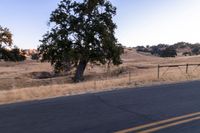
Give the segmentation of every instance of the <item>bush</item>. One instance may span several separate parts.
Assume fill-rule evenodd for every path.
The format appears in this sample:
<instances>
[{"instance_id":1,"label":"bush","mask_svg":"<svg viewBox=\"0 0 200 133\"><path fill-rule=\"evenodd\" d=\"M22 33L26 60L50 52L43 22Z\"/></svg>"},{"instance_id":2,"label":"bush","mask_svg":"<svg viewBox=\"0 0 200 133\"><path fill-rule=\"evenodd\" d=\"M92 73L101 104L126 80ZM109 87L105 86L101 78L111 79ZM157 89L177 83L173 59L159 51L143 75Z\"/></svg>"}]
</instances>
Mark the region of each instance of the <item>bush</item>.
<instances>
[{"instance_id":1,"label":"bush","mask_svg":"<svg viewBox=\"0 0 200 133\"><path fill-rule=\"evenodd\" d=\"M177 52L175 48L172 46L163 45L160 45L156 46L152 46L151 49L151 54L154 55L162 57L173 57L177 56Z\"/></svg>"},{"instance_id":2,"label":"bush","mask_svg":"<svg viewBox=\"0 0 200 133\"><path fill-rule=\"evenodd\" d=\"M35 53L31 55L31 59L34 60L39 60L40 57L39 54Z\"/></svg>"},{"instance_id":3,"label":"bush","mask_svg":"<svg viewBox=\"0 0 200 133\"><path fill-rule=\"evenodd\" d=\"M2 47L0 49L0 59L2 59L6 61L23 61L27 58L22 54L21 54L19 49L17 48L11 49L13 50L8 50Z\"/></svg>"},{"instance_id":4,"label":"bush","mask_svg":"<svg viewBox=\"0 0 200 133\"><path fill-rule=\"evenodd\" d=\"M187 56L191 56L193 54L190 52L185 52L181 55Z\"/></svg>"},{"instance_id":5,"label":"bush","mask_svg":"<svg viewBox=\"0 0 200 133\"><path fill-rule=\"evenodd\" d=\"M9 50L9 54L10 58L9 57L10 61L23 61L27 58L22 54L21 54L19 49L17 48L12 49L10 52Z\"/></svg>"},{"instance_id":6,"label":"bush","mask_svg":"<svg viewBox=\"0 0 200 133\"><path fill-rule=\"evenodd\" d=\"M200 47L194 47L192 50L192 54L197 55L199 55L200 53Z\"/></svg>"},{"instance_id":7,"label":"bush","mask_svg":"<svg viewBox=\"0 0 200 133\"><path fill-rule=\"evenodd\" d=\"M136 51L139 52L150 52L148 48L146 48L143 46L137 46Z\"/></svg>"},{"instance_id":8,"label":"bush","mask_svg":"<svg viewBox=\"0 0 200 133\"><path fill-rule=\"evenodd\" d=\"M164 57L173 57L177 56L177 54L176 49L172 46L167 47L166 49L162 50L161 55L159 56Z\"/></svg>"},{"instance_id":9,"label":"bush","mask_svg":"<svg viewBox=\"0 0 200 133\"><path fill-rule=\"evenodd\" d=\"M160 56L161 52L161 49L160 48L156 46L152 46L151 49L151 54L153 55Z\"/></svg>"}]
</instances>

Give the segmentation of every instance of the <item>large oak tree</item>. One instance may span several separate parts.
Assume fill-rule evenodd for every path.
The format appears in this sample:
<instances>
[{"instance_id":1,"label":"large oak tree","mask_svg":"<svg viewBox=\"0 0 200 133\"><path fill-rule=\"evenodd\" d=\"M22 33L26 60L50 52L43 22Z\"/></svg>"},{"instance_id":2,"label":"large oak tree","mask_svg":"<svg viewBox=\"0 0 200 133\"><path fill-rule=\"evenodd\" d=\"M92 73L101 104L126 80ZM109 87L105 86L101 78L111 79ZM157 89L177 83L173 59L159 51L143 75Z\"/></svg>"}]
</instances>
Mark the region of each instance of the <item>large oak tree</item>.
<instances>
[{"instance_id":1,"label":"large oak tree","mask_svg":"<svg viewBox=\"0 0 200 133\"><path fill-rule=\"evenodd\" d=\"M5 61L23 61L27 58L20 52L20 49L15 46L14 48L11 48L13 42L12 38L12 34L8 28L4 28L0 26L0 59L3 59ZM8 45L11 49L9 51L7 48Z\"/></svg>"},{"instance_id":2,"label":"large oak tree","mask_svg":"<svg viewBox=\"0 0 200 133\"><path fill-rule=\"evenodd\" d=\"M57 9L51 13L50 22L51 30L46 33L43 37L42 44L37 48L42 56L42 61L49 61L54 67L57 72L67 69L70 70L71 68L76 67L76 72L74 77L74 81L78 82L83 80L83 74L86 67L89 62L94 63L99 63L104 64L109 63L113 63L114 65L118 65L122 63L120 56L123 52L123 48L121 44L118 43L115 34L116 25L112 20L114 15L116 15L116 8L107 0L83 0L82 2L78 2L74 0L62 0L59 4Z\"/></svg>"},{"instance_id":3,"label":"large oak tree","mask_svg":"<svg viewBox=\"0 0 200 133\"><path fill-rule=\"evenodd\" d=\"M11 46L12 42L12 35L8 28L4 28L0 26L0 46L2 46L4 44Z\"/></svg>"}]
</instances>

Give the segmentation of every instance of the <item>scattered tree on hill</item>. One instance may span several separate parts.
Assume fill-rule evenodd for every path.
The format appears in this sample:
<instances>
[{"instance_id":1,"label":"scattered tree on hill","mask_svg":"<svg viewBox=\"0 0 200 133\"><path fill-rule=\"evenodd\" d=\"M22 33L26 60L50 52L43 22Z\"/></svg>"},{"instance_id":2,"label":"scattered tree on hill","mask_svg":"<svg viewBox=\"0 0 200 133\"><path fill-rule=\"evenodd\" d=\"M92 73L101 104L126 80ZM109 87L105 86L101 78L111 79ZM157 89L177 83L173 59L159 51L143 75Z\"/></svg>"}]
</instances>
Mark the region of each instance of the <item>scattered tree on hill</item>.
<instances>
[{"instance_id":1,"label":"scattered tree on hill","mask_svg":"<svg viewBox=\"0 0 200 133\"><path fill-rule=\"evenodd\" d=\"M151 54L156 56L160 56L161 54L161 49L160 48L156 46L152 46L151 49Z\"/></svg>"},{"instance_id":2,"label":"scattered tree on hill","mask_svg":"<svg viewBox=\"0 0 200 133\"><path fill-rule=\"evenodd\" d=\"M187 56L191 56L192 54L192 52L183 52L182 55Z\"/></svg>"},{"instance_id":3,"label":"scattered tree on hill","mask_svg":"<svg viewBox=\"0 0 200 133\"><path fill-rule=\"evenodd\" d=\"M176 49L172 46L170 46L161 51L161 55L159 56L164 57L173 57L177 56L177 54Z\"/></svg>"},{"instance_id":4,"label":"scattered tree on hill","mask_svg":"<svg viewBox=\"0 0 200 133\"><path fill-rule=\"evenodd\" d=\"M6 61L12 61L16 62L21 61L23 61L27 58L20 52L19 48L16 47L10 50L8 50L4 48L0 48L1 58L2 59Z\"/></svg>"},{"instance_id":5,"label":"scattered tree on hill","mask_svg":"<svg viewBox=\"0 0 200 133\"><path fill-rule=\"evenodd\" d=\"M173 57L177 55L177 51L181 51L183 56L199 55L200 53L200 43L196 43L194 44L186 42L179 42L177 43L176 43L172 45L163 44L159 44L155 46L150 46L145 48L144 46L140 46L136 47L136 50L139 52L146 52L150 53L149 52L153 55L163 57Z\"/></svg>"},{"instance_id":6,"label":"scattered tree on hill","mask_svg":"<svg viewBox=\"0 0 200 133\"><path fill-rule=\"evenodd\" d=\"M12 35L8 28L4 28L0 26L0 45L1 47L4 43L5 44L9 46L11 46L12 42Z\"/></svg>"},{"instance_id":7,"label":"scattered tree on hill","mask_svg":"<svg viewBox=\"0 0 200 133\"><path fill-rule=\"evenodd\" d=\"M12 34L9 30L8 28L4 28L0 26L0 59L2 59L6 61L22 61L26 59L26 57L22 54L20 52L19 48L15 47L13 49L9 50L5 47L9 46L9 47L11 46L13 41L12 40Z\"/></svg>"},{"instance_id":8,"label":"scattered tree on hill","mask_svg":"<svg viewBox=\"0 0 200 133\"><path fill-rule=\"evenodd\" d=\"M174 46L170 46L165 44L160 44L156 46L152 46L147 48L143 47L139 47L139 50L143 52L148 52L149 54L149 52L153 55L163 57L175 57L177 54L176 50ZM138 52L138 49L137 50Z\"/></svg>"},{"instance_id":9,"label":"scattered tree on hill","mask_svg":"<svg viewBox=\"0 0 200 133\"><path fill-rule=\"evenodd\" d=\"M136 49L137 52L150 52L149 49L149 47L146 47L146 48L143 46L137 46Z\"/></svg>"},{"instance_id":10,"label":"scattered tree on hill","mask_svg":"<svg viewBox=\"0 0 200 133\"><path fill-rule=\"evenodd\" d=\"M200 47L194 47L192 50L192 54L197 55L199 55L200 53Z\"/></svg>"},{"instance_id":11,"label":"scattered tree on hill","mask_svg":"<svg viewBox=\"0 0 200 133\"><path fill-rule=\"evenodd\" d=\"M42 61L48 60L55 67L55 71L59 72L66 69L76 68L76 72L74 77L74 81L78 82L83 80L83 74L85 69L88 62L105 64L108 63L113 63L114 65L118 65L122 63L120 56L123 52L123 48L121 44L118 43L114 35L115 33L116 25L112 19L115 14L116 16L116 8L107 0L83 0L83 2L78 2L74 0L62 0L55 11L52 12L50 19L50 23L55 24L53 28L43 36L42 44L37 48L42 56Z\"/></svg>"},{"instance_id":12,"label":"scattered tree on hill","mask_svg":"<svg viewBox=\"0 0 200 133\"><path fill-rule=\"evenodd\" d=\"M175 47L173 44L172 46L165 44L159 44L155 46L149 46L145 48L144 46L138 46L136 50L139 51L151 53L153 55L163 57L173 57L177 56L177 52Z\"/></svg>"},{"instance_id":13,"label":"scattered tree on hill","mask_svg":"<svg viewBox=\"0 0 200 133\"><path fill-rule=\"evenodd\" d=\"M31 59L34 60L39 60L40 57L38 53L35 53L31 55Z\"/></svg>"},{"instance_id":14,"label":"scattered tree on hill","mask_svg":"<svg viewBox=\"0 0 200 133\"><path fill-rule=\"evenodd\" d=\"M173 44L174 48L179 49L177 48L181 48L181 49L189 47L190 48L192 44L185 42L177 42L179 43L175 43L174 46Z\"/></svg>"}]
</instances>

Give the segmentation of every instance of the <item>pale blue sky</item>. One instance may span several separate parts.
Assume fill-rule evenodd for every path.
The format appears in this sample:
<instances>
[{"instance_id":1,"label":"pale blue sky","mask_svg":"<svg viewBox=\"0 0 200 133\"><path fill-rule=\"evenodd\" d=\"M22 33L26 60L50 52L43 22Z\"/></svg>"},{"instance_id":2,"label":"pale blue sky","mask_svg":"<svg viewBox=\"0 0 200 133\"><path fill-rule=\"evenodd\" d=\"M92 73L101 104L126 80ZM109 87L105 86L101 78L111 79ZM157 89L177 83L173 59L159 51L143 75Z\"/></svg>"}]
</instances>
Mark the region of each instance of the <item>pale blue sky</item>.
<instances>
[{"instance_id":1,"label":"pale blue sky","mask_svg":"<svg viewBox=\"0 0 200 133\"><path fill-rule=\"evenodd\" d=\"M117 7L117 16L115 16L114 20L117 24L118 28L116 31L116 35L120 43L126 46L147 45L152 45L160 43L164 43L171 44L175 43L179 41L184 41L193 43L200 42L200 0L111 0L113 4ZM48 29L47 23L49 19L50 13L57 7L57 3L61 0L0 0L0 25L4 27L8 27L14 35L14 44L21 48L36 48L40 44L39 40L42 39L42 36Z\"/></svg>"}]
</instances>

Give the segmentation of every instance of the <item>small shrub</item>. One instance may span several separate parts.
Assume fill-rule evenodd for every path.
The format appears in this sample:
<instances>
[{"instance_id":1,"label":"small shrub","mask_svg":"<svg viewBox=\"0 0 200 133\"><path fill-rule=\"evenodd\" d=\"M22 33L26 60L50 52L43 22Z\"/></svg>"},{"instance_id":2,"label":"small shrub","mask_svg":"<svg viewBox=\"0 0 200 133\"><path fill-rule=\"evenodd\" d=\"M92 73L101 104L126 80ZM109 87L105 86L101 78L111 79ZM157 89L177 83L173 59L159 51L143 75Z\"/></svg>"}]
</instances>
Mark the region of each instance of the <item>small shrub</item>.
<instances>
[{"instance_id":1,"label":"small shrub","mask_svg":"<svg viewBox=\"0 0 200 133\"><path fill-rule=\"evenodd\" d=\"M182 54L182 55L187 56L191 56L193 54L190 52L185 52L183 53Z\"/></svg>"},{"instance_id":2,"label":"small shrub","mask_svg":"<svg viewBox=\"0 0 200 133\"><path fill-rule=\"evenodd\" d=\"M0 49L0 59L2 59L6 61L16 61L14 62L19 61L23 61L27 58L22 54L21 54L19 49L17 48L11 49L13 50L8 50L2 47Z\"/></svg>"},{"instance_id":3,"label":"small shrub","mask_svg":"<svg viewBox=\"0 0 200 133\"><path fill-rule=\"evenodd\" d=\"M173 57L177 56L177 54L176 49L172 46L168 47L166 49L162 50L161 55L159 56L164 57Z\"/></svg>"},{"instance_id":4,"label":"small shrub","mask_svg":"<svg viewBox=\"0 0 200 133\"><path fill-rule=\"evenodd\" d=\"M39 60L40 57L39 54L35 53L31 55L31 59L34 60Z\"/></svg>"},{"instance_id":5,"label":"small shrub","mask_svg":"<svg viewBox=\"0 0 200 133\"><path fill-rule=\"evenodd\" d=\"M200 47L194 47L192 50L192 54L197 55L199 55L200 53Z\"/></svg>"}]
</instances>

